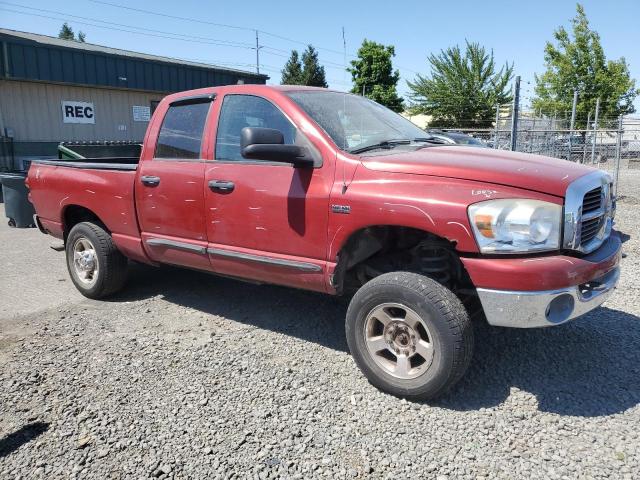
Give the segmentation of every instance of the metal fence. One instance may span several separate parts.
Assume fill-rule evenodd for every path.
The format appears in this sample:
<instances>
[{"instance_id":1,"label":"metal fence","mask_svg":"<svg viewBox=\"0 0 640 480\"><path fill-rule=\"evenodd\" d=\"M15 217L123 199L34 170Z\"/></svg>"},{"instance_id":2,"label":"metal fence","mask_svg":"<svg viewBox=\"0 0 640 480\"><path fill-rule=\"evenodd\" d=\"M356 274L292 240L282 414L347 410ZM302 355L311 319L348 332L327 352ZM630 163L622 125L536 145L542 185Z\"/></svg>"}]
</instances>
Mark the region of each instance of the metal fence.
<instances>
[{"instance_id":1,"label":"metal fence","mask_svg":"<svg viewBox=\"0 0 640 480\"><path fill-rule=\"evenodd\" d=\"M516 141L516 151L554 157L573 162L590 165L607 171L613 178L618 197L640 202L640 118L628 117L600 120L598 124L583 122L583 128L570 129L566 120L550 118L538 118L531 116L519 118ZM498 118L497 127L485 129L456 129L440 128L441 132L454 131L468 134L484 141L489 148L510 150L512 145L511 117Z\"/></svg>"}]
</instances>

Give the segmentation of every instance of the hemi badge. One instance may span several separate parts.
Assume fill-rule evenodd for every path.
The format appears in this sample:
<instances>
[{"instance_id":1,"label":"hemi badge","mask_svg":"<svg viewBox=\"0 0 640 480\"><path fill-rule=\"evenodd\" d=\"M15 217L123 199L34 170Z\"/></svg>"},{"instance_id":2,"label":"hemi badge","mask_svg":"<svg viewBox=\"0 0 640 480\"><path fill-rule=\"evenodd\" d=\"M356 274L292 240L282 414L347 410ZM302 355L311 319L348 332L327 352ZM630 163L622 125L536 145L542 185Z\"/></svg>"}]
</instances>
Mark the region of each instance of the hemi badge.
<instances>
[{"instance_id":1,"label":"hemi badge","mask_svg":"<svg viewBox=\"0 0 640 480\"><path fill-rule=\"evenodd\" d=\"M347 205L343 205L331 204L331 209L333 213L346 214L350 214L351 208L351 207Z\"/></svg>"}]
</instances>

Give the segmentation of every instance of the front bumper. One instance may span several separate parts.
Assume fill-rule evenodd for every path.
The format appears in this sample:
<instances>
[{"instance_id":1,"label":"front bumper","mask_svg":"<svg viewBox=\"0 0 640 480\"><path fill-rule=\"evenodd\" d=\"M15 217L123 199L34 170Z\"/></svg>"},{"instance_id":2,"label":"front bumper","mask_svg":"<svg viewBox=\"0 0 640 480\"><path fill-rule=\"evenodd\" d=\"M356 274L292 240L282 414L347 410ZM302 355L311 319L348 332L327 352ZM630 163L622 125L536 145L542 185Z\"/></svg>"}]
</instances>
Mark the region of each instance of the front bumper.
<instances>
[{"instance_id":1,"label":"front bumper","mask_svg":"<svg viewBox=\"0 0 640 480\"><path fill-rule=\"evenodd\" d=\"M620 276L621 240L615 231L599 249L584 257L570 257L561 255L527 259L474 259L465 263L477 290L484 312L489 324L496 326L519 328L531 328L558 325L576 318L592 310L602 304L610 295L617 285Z\"/></svg>"},{"instance_id":2,"label":"front bumper","mask_svg":"<svg viewBox=\"0 0 640 480\"><path fill-rule=\"evenodd\" d=\"M585 284L556 290L540 291L518 291L494 290L479 288L477 290L488 323L495 326L518 328L530 328L552 326L561 324L576 318L594 309L606 301L617 285L621 270L617 267L606 274Z\"/></svg>"}]
</instances>

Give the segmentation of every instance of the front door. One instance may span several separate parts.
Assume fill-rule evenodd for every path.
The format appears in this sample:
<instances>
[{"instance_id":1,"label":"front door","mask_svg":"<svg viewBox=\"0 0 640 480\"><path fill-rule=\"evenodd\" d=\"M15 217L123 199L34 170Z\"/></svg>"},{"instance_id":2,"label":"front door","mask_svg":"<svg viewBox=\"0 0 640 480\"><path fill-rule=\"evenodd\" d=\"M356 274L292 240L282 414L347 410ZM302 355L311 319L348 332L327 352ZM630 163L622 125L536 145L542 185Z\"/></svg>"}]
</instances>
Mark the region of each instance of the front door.
<instances>
[{"instance_id":1,"label":"front door","mask_svg":"<svg viewBox=\"0 0 640 480\"><path fill-rule=\"evenodd\" d=\"M176 102L168 107L161 126L153 158L140 162L136 188L136 201L142 240L150 258L159 262L210 270L210 265L206 252L207 240L204 222L204 203L203 184L205 164L202 153L202 139L211 99L204 98L183 102Z\"/></svg>"},{"instance_id":2,"label":"front door","mask_svg":"<svg viewBox=\"0 0 640 480\"><path fill-rule=\"evenodd\" d=\"M302 134L274 104L261 96L229 94L224 97L220 108L213 161L207 162L205 170L205 199L206 227L209 244L208 250L213 270L224 274L281 284L299 286L303 283L308 289L325 290L324 275L327 236L328 202L332 178L331 168L333 164L328 162L317 168L295 168L289 163L246 160L240 154L240 134L243 127L260 127L273 128L282 132L287 144L299 143Z\"/></svg>"}]
</instances>

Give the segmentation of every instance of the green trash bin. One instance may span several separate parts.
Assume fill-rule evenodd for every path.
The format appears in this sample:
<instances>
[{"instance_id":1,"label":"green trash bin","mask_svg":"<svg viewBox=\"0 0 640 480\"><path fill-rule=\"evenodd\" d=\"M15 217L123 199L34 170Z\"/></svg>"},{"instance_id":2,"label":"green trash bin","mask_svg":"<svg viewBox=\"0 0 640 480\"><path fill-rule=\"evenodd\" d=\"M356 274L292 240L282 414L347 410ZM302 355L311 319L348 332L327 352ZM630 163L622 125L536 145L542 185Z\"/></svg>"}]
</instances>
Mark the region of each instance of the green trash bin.
<instances>
[{"instance_id":1,"label":"green trash bin","mask_svg":"<svg viewBox=\"0 0 640 480\"><path fill-rule=\"evenodd\" d=\"M5 216L9 219L8 224L13 227L24 228L35 227L34 218L35 210L28 198L28 191L25 182L27 172L10 172L6 173L0 173L0 181L2 184L2 191L4 199Z\"/></svg>"}]
</instances>

